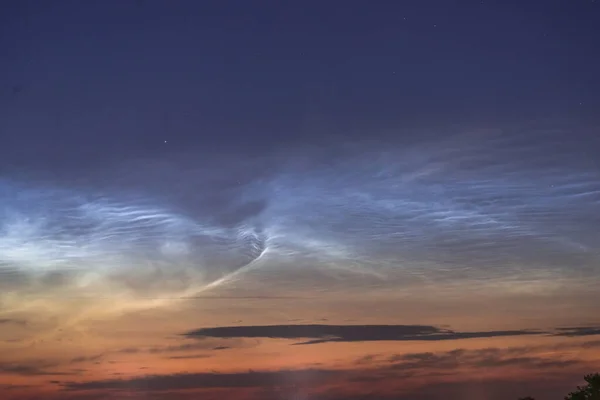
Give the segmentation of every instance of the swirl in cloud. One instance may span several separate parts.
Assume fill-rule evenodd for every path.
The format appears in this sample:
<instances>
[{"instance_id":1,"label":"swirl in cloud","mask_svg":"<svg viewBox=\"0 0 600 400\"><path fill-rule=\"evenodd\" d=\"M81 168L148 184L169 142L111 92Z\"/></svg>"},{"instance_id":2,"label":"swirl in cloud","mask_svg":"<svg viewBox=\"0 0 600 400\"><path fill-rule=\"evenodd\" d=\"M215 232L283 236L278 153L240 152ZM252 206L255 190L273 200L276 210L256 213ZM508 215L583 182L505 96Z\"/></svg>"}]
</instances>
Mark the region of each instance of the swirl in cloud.
<instances>
[{"instance_id":1,"label":"swirl in cloud","mask_svg":"<svg viewBox=\"0 0 600 400\"><path fill-rule=\"evenodd\" d=\"M560 147L560 134L540 137L485 133L450 137L408 144L325 147L321 149L307 147L272 155L262 164L248 157L164 162L140 161L134 168L111 170L106 176L120 176L110 186L100 179L84 186L25 180L18 182L3 179L0 186L2 220L0 239L0 277L14 274L34 277L58 271L71 275L69 289L83 289L95 296L94 288L120 288L139 296L189 296L234 280L243 280L243 272L259 267L282 273L307 266L319 269L366 273L379 277L415 277L428 280L466 279L496 281L529 278L549 282L594 271L598 258L597 213L600 208L600 173L587 158L583 146Z\"/></svg>"}]
</instances>

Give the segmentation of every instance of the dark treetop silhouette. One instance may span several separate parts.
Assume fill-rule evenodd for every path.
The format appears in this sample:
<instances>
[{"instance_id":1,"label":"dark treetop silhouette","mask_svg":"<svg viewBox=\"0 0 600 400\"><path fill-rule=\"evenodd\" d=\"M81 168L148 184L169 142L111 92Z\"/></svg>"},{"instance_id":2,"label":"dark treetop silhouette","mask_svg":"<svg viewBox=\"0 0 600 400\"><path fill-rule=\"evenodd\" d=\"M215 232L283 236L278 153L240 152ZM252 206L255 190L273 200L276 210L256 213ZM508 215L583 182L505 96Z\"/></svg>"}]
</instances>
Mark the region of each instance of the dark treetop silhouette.
<instances>
[{"instance_id":1,"label":"dark treetop silhouette","mask_svg":"<svg viewBox=\"0 0 600 400\"><path fill-rule=\"evenodd\" d=\"M600 376L599 372L594 374L587 375L583 378L587 384L583 386L578 386L576 390L568 394L565 398L565 400L600 400ZM527 396L529 397L520 398L519 400L535 400L534 398Z\"/></svg>"}]
</instances>

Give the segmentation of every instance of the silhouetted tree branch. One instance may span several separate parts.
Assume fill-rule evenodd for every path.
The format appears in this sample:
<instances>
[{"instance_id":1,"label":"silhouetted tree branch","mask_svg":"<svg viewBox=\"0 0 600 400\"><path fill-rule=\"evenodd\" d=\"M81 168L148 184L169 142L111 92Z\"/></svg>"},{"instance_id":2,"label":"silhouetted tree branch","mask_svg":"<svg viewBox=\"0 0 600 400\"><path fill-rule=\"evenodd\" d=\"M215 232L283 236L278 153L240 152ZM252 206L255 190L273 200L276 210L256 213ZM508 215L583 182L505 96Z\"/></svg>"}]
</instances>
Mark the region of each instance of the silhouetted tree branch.
<instances>
[{"instance_id":1,"label":"silhouetted tree branch","mask_svg":"<svg viewBox=\"0 0 600 400\"><path fill-rule=\"evenodd\" d=\"M595 374L586 375L584 378L587 384L584 386L578 386L576 391L569 393L569 395L565 397L565 400L600 400L600 374L597 373Z\"/></svg>"},{"instance_id":2,"label":"silhouetted tree branch","mask_svg":"<svg viewBox=\"0 0 600 400\"><path fill-rule=\"evenodd\" d=\"M576 390L568 394L564 399L567 400L600 400L600 373L597 373L584 376L584 379L587 384L583 386L578 386ZM518 399L521 400L536 400L532 397L529 396Z\"/></svg>"}]
</instances>

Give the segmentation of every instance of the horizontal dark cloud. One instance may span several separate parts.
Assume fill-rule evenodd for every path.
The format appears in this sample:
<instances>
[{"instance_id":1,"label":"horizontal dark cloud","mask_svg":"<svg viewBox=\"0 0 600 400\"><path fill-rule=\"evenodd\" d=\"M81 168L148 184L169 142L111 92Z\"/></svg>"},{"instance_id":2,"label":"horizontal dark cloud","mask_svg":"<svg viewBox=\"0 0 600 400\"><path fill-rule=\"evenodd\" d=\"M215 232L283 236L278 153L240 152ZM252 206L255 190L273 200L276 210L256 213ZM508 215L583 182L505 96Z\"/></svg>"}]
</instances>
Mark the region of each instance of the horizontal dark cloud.
<instances>
[{"instance_id":1,"label":"horizontal dark cloud","mask_svg":"<svg viewBox=\"0 0 600 400\"><path fill-rule=\"evenodd\" d=\"M152 347L144 350L147 352L152 354L156 354L178 352L182 352L200 350L211 350L214 346L200 343L184 343L186 344L168 346L160 347Z\"/></svg>"},{"instance_id":2,"label":"horizontal dark cloud","mask_svg":"<svg viewBox=\"0 0 600 400\"><path fill-rule=\"evenodd\" d=\"M234 347L238 348L247 347L247 344L237 341L227 346L225 345L220 345L214 342L201 342L196 342L165 346L145 347L147 348L135 347L121 348L113 353L122 354L128 354L147 353L154 354L171 353L195 351L199 350L210 351L226 350Z\"/></svg>"},{"instance_id":3,"label":"horizontal dark cloud","mask_svg":"<svg viewBox=\"0 0 600 400\"><path fill-rule=\"evenodd\" d=\"M128 348L123 348L116 351L115 353L126 354L136 354L144 351L143 350L143 349L135 347L126 347Z\"/></svg>"},{"instance_id":4,"label":"horizontal dark cloud","mask_svg":"<svg viewBox=\"0 0 600 400\"><path fill-rule=\"evenodd\" d=\"M409 353L393 355L381 354L368 354L356 360L356 364L364 368L370 365L385 366L395 370L408 371L422 369L426 370L447 369L453 369L459 367L489 368L509 366L519 366L525 368L560 368L578 364L579 361L569 358L562 358L561 354L567 357L574 350L600 348L600 341L575 342L569 341L560 343L510 347L506 348L487 348L470 350L461 348L446 352L435 353L431 352ZM540 357L540 354L552 354L552 358Z\"/></svg>"},{"instance_id":5,"label":"horizontal dark cloud","mask_svg":"<svg viewBox=\"0 0 600 400\"><path fill-rule=\"evenodd\" d=\"M16 390L32 388L34 386L30 385L22 385L4 384L0 384L0 392L12 390Z\"/></svg>"},{"instance_id":6,"label":"horizontal dark cloud","mask_svg":"<svg viewBox=\"0 0 600 400\"><path fill-rule=\"evenodd\" d=\"M133 390L156 391L177 390L208 388L246 388L292 386L312 386L322 384L335 377L340 376L341 372L329 370L319 370L307 369L305 370L286 370L267 372L256 372L252 371L236 373L198 373L163 375L153 375L130 379L121 379L79 382L65 382L61 384L65 390Z\"/></svg>"},{"instance_id":7,"label":"horizontal dark cloud","mask_svg":"<svg viewBox=\"0 0 600 400\"><path fill-rule=\"evenodd\" d=\"M467 398L494 400L517 399L530 395L537 399L548 399L559 398L556 394L563 395L573 390L573 382L580 380L585 371L566 371L551 379L544 376L526 376L521 379L480 377L470 379L466 378L456 381L446 381L433 379L428 383L413 390L388 393L374 391L370 393L361 393L353 394L331 392L326 396L319 397L320 400L461 400Z\"/></svg>"},{"instance_id":8,"label":"horizontal dark cloud","mask_svg":"<svg viewBox=\"0 0 600 400\"><path fill-rule=\"evenodd\" d=\"M570 337L587 336L600 335L600 327L594 326L589 326L585 327L574 327L558 328L555 336L563 336Z\"/></svg>"},{"instance_id":9,"label":"horizontal dark cloud","mask_svg":"<svg viewBox=\"0 0 600 400\"><path fill-rule=\"evenodd\" d=\"M594 341L590 341L582 343L581 346L583 348L587 348L585 349L592 348L596 348L600 347L600 340L596 340Z\"/></svg>"},{"instance_id":10,"label":"horizontal dark cloud","mask_svg":"<svg viewBox=\"0 0 600 400\"><path fill-rule=\"evenodd\" d=\"M96 354L98 355L86 356L82 356L76 357L70 360L70 363L92 362L100 360L105 355L103 354Z\"/></svg>"},{"instance_id":11,"label":"horizontal dark cloud","mask_svg":"<svg viewBox=\"0 0 600 400\"><path fill-rule=\"evenodd\" d=\"M204 328L184 333L184 336L191 338L265 338L288 339L314 339L297 344L313 344L329 342L391 341L418 341L425 340L430 341L509 336L538 334L541 332L524 330L474 332L457 332L426 325L318 325L279 325L257 326L239 326Z\"/></svg>"},{"instance_id":12,"label":"horizontal dark cloud","mask_svg":"<svg viewBox=\"0 0 600 400\"><path fill-rule=\"evenodd\" d=\"M57 364L53 363L43 362L33 362L29 363L0 363L0 375L4 374L9 375L33 376L70 375L72 373L60 372L56 372L48 371L47 368L55 367Z\"/></svg>"},{"instance_id":13,"label":"horizontal dark cloud","mask_svg":"<svg viewBox=\"0 0 600 400\"><path fill-rule=\"evenodd\" d=\"M167 358L169 359L202 359L211 357L211 355L204 354L200 354L198 355L180 356L173 356Z\"/></svg>"},{"instance_id":14,"label":"horizontal dark cloud","mask_svg":"<svg viewBox=\"0 0 600 400\"><path fill-rule=\"evenodd\" d=\"M1 319L0 320L0 325L6 324L25 325L28 323L24 320L8 318L3 318Z\"/></svg>"},{"instance_id":15,"label":"horizontal dark cloud","mask_svg":"<svg viewBox=\"0 0 600 400\"><path fill-rule=\"evenodd\" d=\"M566 359L552 359L542 358L531 355L525 356L523 355L514 357L515 353L521 351L521 349L508 349L489 348L473 350L457 349L452 351L441 353L433 353L429 352L405 354L389 358L393 369L403 370L424 369L432 370L443 369L451 369L461 367L492 368L510 366L515 366L525 368L560 368L578 364L578 360Z\"/></svg>"},{"instance_id":16,"label":"horizontal dark cloud","mask_svg":"<svg viewBox=\"0 0 600 400\"><path fill-rule=\"evenodd\" d=\"M547 370L563 369L580 364L577 360L555 357L549 358L534 354L533 348L514 347L516 348L489 348L472 350L458 349L452 351L435 353L428 352L393 355L368 355L357 359L354 365L362 365L355 369L336 370L326 369L281 370L277 371L253 371L233 373L191 373L167 375L150 375L126 379L113 379L83 382L58 382L64 390L73 392L105 390L142 393L151 392L184 391L194 389L265 389L273 388L295 390L302 387L308 393L319 390L320 384L336 389L332 392L346 392L351 385L392 381L412 376L416 374L429 376L432 382L436 383L436 377L462 373L466 369L483 369L513 367L538 371ZM381 394L386 396L384 385Z\"/></svg>"}]
</instances>

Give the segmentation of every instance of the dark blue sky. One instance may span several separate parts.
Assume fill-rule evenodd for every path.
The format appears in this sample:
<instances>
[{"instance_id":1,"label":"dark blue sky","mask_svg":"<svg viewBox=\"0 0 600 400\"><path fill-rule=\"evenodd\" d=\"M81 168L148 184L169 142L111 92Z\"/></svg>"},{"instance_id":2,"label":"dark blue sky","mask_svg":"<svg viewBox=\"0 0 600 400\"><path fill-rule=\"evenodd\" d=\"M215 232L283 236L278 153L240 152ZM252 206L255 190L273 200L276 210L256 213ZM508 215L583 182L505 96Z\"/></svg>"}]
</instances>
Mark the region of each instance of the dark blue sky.
<instances>
[{"instance_id":1,"label":"dark blue sky","mask_svg":"<svg viewBox=\"0 0 600 400\"><path fill-rule=\"evenodd\" d=\"M382 135L397 127L445 128L475 125L494 128L508 123L554 118L594 124L594 114L600 107L599 3L587 0L559 1L331 1L327 2L239 1L139 1L15 1L3 5L0 36L1 72L0 133L3 144L0 154L4 164L30 163L34 159L46 165L159 154L184 149L267 149L332 135Z\"/></svg>"}]
</instances>

